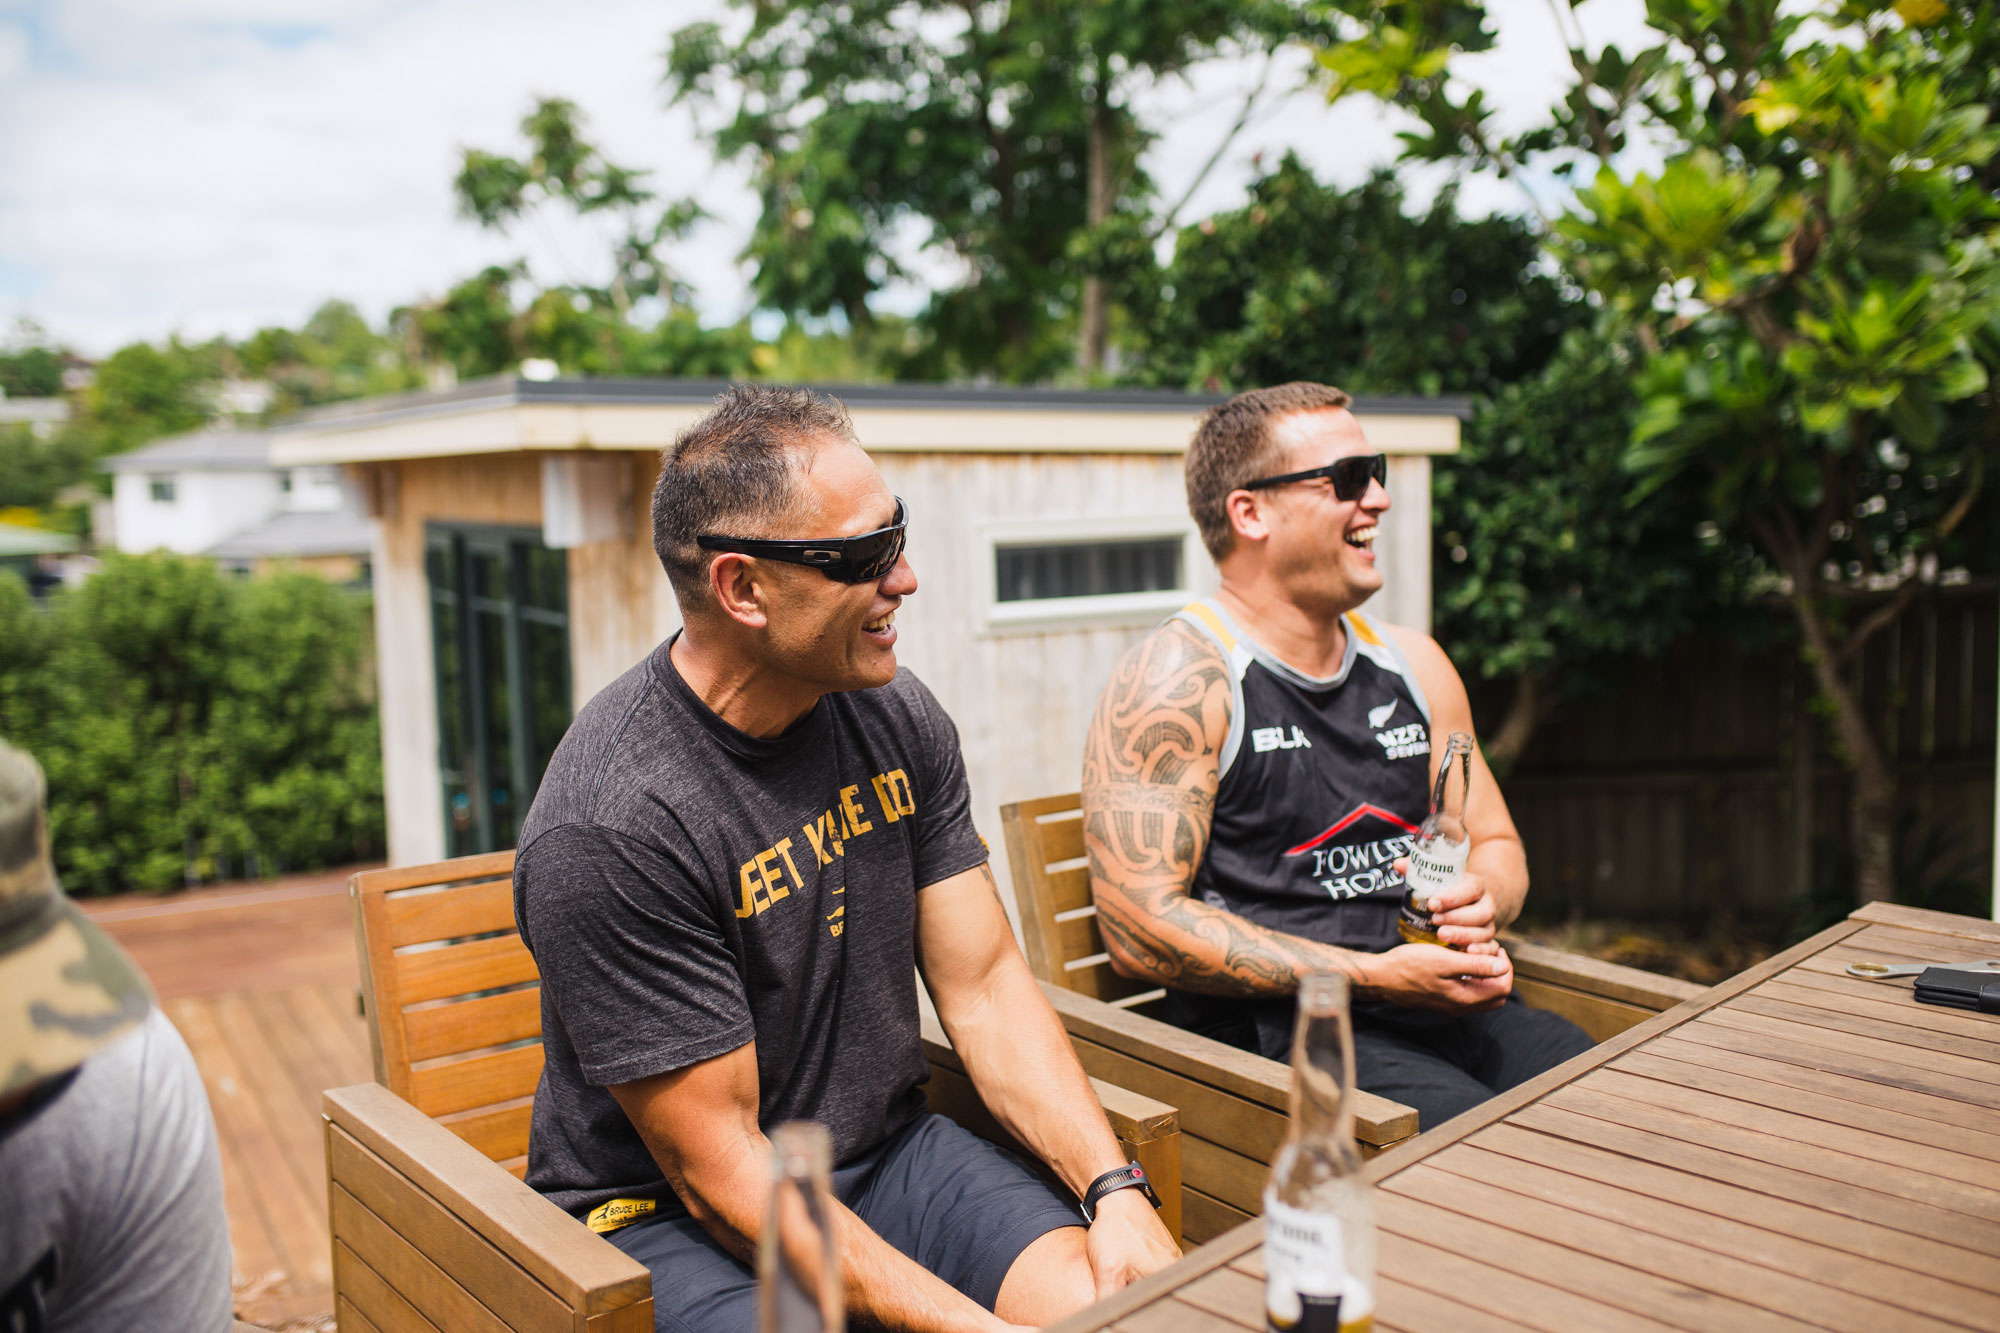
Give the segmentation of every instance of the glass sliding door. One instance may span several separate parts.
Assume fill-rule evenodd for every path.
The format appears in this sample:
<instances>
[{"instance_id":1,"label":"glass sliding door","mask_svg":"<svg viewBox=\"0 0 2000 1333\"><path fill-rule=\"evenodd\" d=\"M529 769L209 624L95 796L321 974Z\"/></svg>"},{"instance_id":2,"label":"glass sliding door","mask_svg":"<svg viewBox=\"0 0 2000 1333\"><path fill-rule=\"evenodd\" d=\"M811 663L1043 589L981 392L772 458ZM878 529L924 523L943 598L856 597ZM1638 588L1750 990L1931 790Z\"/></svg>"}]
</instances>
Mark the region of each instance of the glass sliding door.
<instances>
[{"instance_id":1,"label":"glass sliding door","mask_svg":"<svg viewBox=\"0 0 2000 1333\"><path fill-rule=\"evenodd\" d=\"M447 853L454 856L512 847L551 753L571 720L566 559L563 551L545 548L534 530L432 524L427 527L426 564L431 596Z\"/></svg>"}]
</instances>

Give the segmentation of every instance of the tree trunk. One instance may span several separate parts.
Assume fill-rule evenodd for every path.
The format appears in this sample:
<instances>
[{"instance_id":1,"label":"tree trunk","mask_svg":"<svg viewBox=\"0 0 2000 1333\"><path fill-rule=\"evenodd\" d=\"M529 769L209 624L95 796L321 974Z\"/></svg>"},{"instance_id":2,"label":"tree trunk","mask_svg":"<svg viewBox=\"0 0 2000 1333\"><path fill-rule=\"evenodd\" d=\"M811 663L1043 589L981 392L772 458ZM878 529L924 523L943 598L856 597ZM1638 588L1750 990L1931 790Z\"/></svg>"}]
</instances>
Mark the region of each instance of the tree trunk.
<instances>
[{"instance_id":1,"label":"tree trunk","mask_svg":"<svg viewBox=\"0 0 2000 1333\"><path fill-rule=\"evenodd\" d=\"M1093 228L1111 219L1114 201L1112 158L1115 146L1114 116L1109 103L1110 72L1100 60L1096 93L1087 134L1086 189L1086 224ZM1085 376L1096 374L1103 367L1108 333L1108 289L1103 277L1092 275L1084 279L1081 293L1079 367Z\"/></svg>"},{"instance_id":2,"label":"tree trunk","mask_svg":"<svg viewBox=\"0 0 2000 1333\"><path fill-rule=\"evenodd\" d=\"M1488 764L1497 775L1504 775L1518 759L1533 735L1548 706L1543 695L1539 678L1534 672L1527 672L1518 678L1508 713L1489 741L1483 746Z\"/></svg>"},{"instance_id":3,"label":"tree trunk","mask_svg":"<svg viewBox=\"0 0 2000 1333\"><path fill-rule=\"evenodd\" d=\"M1842 669L1844 654L1835 652L1813 596L1815 581L1809 566L1793 566L1793 606L1805 640L1806 658L1820 693L1832 706L1831 726L1840 756L1853 775L1850 820L1857 865L1857 898L1861 903L1890 900L1893 896L1893 819L1897 785L1892 767L1861 706L1860 699Z\"/></svg>"}]
</instances>

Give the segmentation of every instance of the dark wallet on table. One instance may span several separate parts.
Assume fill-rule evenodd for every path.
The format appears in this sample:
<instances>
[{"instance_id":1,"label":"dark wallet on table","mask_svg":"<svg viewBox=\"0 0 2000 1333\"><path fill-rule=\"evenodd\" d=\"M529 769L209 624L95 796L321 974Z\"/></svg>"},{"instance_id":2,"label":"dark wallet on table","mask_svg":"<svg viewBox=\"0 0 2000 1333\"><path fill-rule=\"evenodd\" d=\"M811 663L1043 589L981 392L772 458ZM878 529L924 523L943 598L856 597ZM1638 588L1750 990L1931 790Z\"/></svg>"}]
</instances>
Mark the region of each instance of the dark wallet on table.
<instances>
[{"instance_id":1,"label":"dark wallet on table","mask_svg":"<svg viewBox=\"0 0 2000 1333\"><path fill-rule=\"evenodd\" d=\"M1937 966L1928 968L1915 979L1915 996L1920 1002L2000 1014L2000 971L1961 969Z\"/></svg>"}]
</instances>

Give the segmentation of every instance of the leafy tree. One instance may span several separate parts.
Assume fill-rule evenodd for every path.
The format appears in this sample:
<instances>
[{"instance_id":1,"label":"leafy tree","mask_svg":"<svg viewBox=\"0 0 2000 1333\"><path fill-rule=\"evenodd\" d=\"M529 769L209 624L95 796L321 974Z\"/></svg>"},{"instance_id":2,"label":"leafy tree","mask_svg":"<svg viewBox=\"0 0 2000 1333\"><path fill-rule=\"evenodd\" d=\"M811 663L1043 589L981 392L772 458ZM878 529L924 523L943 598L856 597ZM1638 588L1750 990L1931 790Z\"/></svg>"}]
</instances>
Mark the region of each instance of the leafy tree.
<instances>
[{"instance_id":1,"label":"leafy tree","mask_svg":"<svg viewBox=\"0 0 2000 1333\"><path fill-rule=\"evenodd\" d=\"M1512 684L1512 706L1486 740L1488 756L1502 767L1523 748L1551 704L1608 680L1622 659L1655 652L1690 623L1716 586L1703 565L1721 555L1698 546L1688 487L1671 488L1637 515L1626 510L1622 458L1639 403L1628 359L1587 332L1591 311L1542 264L1540 236L1517 218L1461 219L1451 189L1414 217L1394 176L1384 171L1350 192L1322 185L1291 156L1251 187L1249 204L1182 231L1171 263L1124 298L1144 316L1135 337L1144 381L1228 390L1301 379L1330 381L1363 394L1469 394L1476 400L1459 455L1436 460L1433 486L1435 631L1469 673Z\"/></svg>"},{"instance_id":2,"label":"leafy tree","mask_svg":"<svg viewBox=\"0 0 2000 1333\"><path fill-rule=\"evenodd\" d=\"M366 600L301 573L246 584L226 580L207 560L112 555L101 572L79 588L57 591L46 612L31 605L18 578L0 576L0 733L37 756L49 776L52 841L67 888L82 893L171 888L254 858L261 869L300 868L366 856L381 846L383 826L378 726L372 697Z\"/></svg>"},{"instance_id":3,"label":"leafy tree","mask_svg":"<svg viewBox=\"0 0 2000 1333\"><path fill-rule=\"evenodd\" d=\"M1859 0L1782 7L1777 0L1652 0L1647 15L1659 43L1631 57L1611 47L1590 55L1579 30L1568 37L1575 83L1548 123L1508 139L1496 135L1486 108L1450 79L1454 35L1484 18L1479 4L1384 4L1350 11L1368 25L1360 40L1325 54L1337 96L1354 90L1388 98L1415 112L1425 128L1408 139L1413 155L1510 172L1568 170L1581 185L1556 222L1557 252L1637 352L1642 400L1627 461L1643 496L1686 475L1701 480L1710 514L1726 536L1755 543L1790 614L1840 756L1852 771L1857 893L1864 900L1889 898L1894 888L1895 776L1874 719L1863 714L1852 675L1861 650L1967 545L1966 518L1976 512L2000 431L1988 383L2000 356L1999 137L1990 120L2000 89L2000 21L1988 6ZM1647 144L1659 167L1638 169L1637 144Z\"/></svg>"},{"instance_id":4,"label":"leafy tree","mask_svg":"<svg viewBox=\"0 0 2000 1333\"><path fill-rule=\"evenodd\" d=\"M713 21L687 25L673 34L666 79L672 97L718 113L715 144L722 158L749 158L763 206L745 255L755 266L754 289L760 304L796 316L839 315L856 330L872 321L871 297L901 276L894 253L913 227L927 252L956 264L963 278L934 294L919 321L926 345L898 369L909 375L996 374L1015 380L1043 379L1076 364L1088 375L1101 365L1109 324L1104 269L1143 250L1129 234L1149 229L1151 187L1136 163L1151 133L1134 112L1135 93L1218 55L1266 49L1318 23L1303 5L1287 0L1197 0L1172 7L1120 0L1057 4L1034 0L988 5L892 0L744 3L749 24L734 37Z\"/></svg>"},{"instance_id":5,"label":"leafy tree","mask_svg":"<svg viewBox=\"0 0 2000 1333\"><path fill-rule=\"evenodd\" d=\"M10 345L0 351L0 395L12 398L57 396L62 393L63 350L48 341L44 330L30 320L22 319L18 324Z\"/></svg>"},{"instance_id":6,"label":"leafy tree","mask_svg":"<svg viewBox=\"0 0 2000 1333\"><path fill-rule=\"evenodd\" d=\"M1515 219L1460 220L1453 190L1443 191L1424 215L1412 217L1395 176L1382 171L1351 192L1323 185L1290 153L1274 171L1251 184L1249 204L1182 230L1167 270L1137 277L1121 295L1141 314L1135 338L1139 377L1152 383L1236 388L1301 379L1329 380L1357 392L1388 394L1488 393L1540 370L1566 332L1587 322L1588 311L1537 268L1541 246L1534 233Z\"/></svg>"},{"instance_id":7,"label":"leafy tree","mask_svg":"<svg viewBox=\"0 0 2000 1333\"><path fill-rule=\"evenodd\" d=\"M128 449L151 439L197 428L210 421L213 387L226 373L228 349L221 341L189 346L175 337L162 346L139 342L119 349L97 366L94 383L82 396L81 424L91 433L93 450L100 456Z\"/></svg>"},{"instance_id":8,"label":"leafy tree","mask_svg":"<svg viewBox=\"0 0 2000 1333\"><path fill-rule=\"evenodd\" d=\"M542 208L558 207L584 217L602 214L615 217L620 235L612 248L610 272L602 285L569 283L537 288L525 260L490 267L454 286L439 300L414 304L393 314L412 361L444 362L461 375L501 374L528 358L548 358L570 374L736 376L750 371L753 341L746 326L707 330L687 303L688 290L669 265L664 251L705 216L690 200L662 202L644 184L644 173L612 163L585 136L578 108L563 99L541 99L520 125L528 149L521 158L479 149L465 149L453 188L464 216L501 232ZM638 321L649 310L657 316L650 326Z\"/></svg>"},{"instance_id":9,"label":"leafy tree","mask_svg":"<svg viewBox=\"0 0 2000 1333\"><path fill-rule=\"evenodd\" d=\"M317 404L418 388L423 382L419 368L405 358L396 340L372 328L349 302L325 301L297 331L274 326L260 330L234 349L234 370L246 378L268 380L275 390L272 412L276 415Z\"/></svg>"}]
</instances>

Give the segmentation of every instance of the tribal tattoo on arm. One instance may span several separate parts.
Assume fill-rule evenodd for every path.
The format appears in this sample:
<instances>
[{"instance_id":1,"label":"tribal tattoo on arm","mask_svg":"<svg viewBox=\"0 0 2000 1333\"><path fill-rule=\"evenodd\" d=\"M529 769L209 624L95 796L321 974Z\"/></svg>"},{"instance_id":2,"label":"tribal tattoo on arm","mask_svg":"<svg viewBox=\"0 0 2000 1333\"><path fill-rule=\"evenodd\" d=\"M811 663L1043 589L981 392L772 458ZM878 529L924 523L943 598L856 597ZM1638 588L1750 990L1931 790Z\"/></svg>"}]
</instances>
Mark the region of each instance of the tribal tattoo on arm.
<instances>
[{"instance_id":1,"label":"tribal tattoo on arm","mask_svg":"<svg viewBox=\"0 0 2000 1333\"><path fill-rule=\"evenodd\" d=\"M1302 971L1336 969L1361 984L1362 972L1352 953L1263 927L1192 897L1193 880L1208 845L1219 778L1219 756L1229 727L1230 689L1227 664L1215 643L1176 620L1160 628L1121 658L1095 712L1087 738L1082 781L1083 823L1098 922L1115 970L1124 975L1203 993L1241 996L1289 994Z\"/></svg>"}]
</instances>

